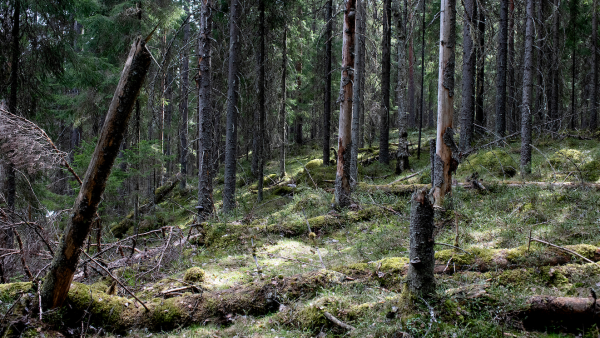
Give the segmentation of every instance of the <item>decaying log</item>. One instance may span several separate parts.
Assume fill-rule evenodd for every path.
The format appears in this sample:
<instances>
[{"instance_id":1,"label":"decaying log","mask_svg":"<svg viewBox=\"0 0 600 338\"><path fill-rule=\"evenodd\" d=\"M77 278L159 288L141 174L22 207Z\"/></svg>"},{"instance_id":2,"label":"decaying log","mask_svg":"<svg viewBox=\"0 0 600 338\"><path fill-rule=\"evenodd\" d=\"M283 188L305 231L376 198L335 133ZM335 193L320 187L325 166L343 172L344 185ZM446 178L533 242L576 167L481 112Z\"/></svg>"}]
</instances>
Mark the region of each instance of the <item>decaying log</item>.
<instances>
[{"instance_id":1,"label":"decaying log","mask_svg":"<svg viewBox=\"0 0 600 338\"><path fill-rule=\"evenodd\" d=\"M524 317L524 324L526 328L538 328L543 329L544 327L557 326L561 326L572 329L594 324L600 324L600 301L593 298L558 297L546 296L533 296L528 300L526 310L521 312L521 316Z\"/></svg>"},{"instance_id":2,"label":"decaying log","mask_svg":"<svg viewBox=\"0 0 600 338\"><path fill-rule=\"evenodd\" d=\"M146 41L138 37L133 44L107 114L100 137L73 208L71 217L65 229L64 235L58 248L43 284L42 297L44 308L48 309L55 308L62 305L66 298L78 263L81 249L91 229L93 217L97 210L115 159L117 155L136 100L151 62L151 56L146 47Z\"/></svg>"}]
</instances>

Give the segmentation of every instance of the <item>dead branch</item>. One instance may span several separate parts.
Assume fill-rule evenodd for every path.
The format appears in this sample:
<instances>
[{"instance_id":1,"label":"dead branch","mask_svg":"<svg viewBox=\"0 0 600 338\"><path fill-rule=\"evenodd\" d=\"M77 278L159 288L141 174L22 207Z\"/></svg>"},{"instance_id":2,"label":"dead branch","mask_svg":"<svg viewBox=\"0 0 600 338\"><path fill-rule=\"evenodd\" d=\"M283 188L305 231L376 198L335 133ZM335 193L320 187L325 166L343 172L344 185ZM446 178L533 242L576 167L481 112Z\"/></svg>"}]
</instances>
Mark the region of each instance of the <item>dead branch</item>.
<instances>
[{"instance_id":1,"label":"dead branch","mask_svg":"<svg viewBox=\"0 0 600 338\"><path fill-rule=\"evenodd\" d=\"M323 312L323 313L325 317L331 321L335 324L347 330L351 331L355 330L355 327L352 326L343 322L335 317L330 313L326 311Z\"/></svg>"},{"instance_id":2,"label":"dead branch","mask_svg":"<svg viewBox=\"0 0 600 338\"><path fill-rule=\"evenodd\" d=\"M24 270L30 281L34 280L33 279L33 276L30 271L28 266L25 260L24 253L23 244L20 236L16 229L13 229L13 233L14 233L17 239L21 256L21 260L23 267Z\"/></svg>"},{"instance_id":3,"label":"dead branch","mask_svg":"<svg viewBox=\"0 0 600 338\"><path fill-rule=\"evenodd\" d=\"M597 264L597 263L583 256L576 252L566 248L538 239L529 237L529 240L532 241L538 242L564 251L579 257L588 262L591 263Z\"/></svg>"}]
</instances>

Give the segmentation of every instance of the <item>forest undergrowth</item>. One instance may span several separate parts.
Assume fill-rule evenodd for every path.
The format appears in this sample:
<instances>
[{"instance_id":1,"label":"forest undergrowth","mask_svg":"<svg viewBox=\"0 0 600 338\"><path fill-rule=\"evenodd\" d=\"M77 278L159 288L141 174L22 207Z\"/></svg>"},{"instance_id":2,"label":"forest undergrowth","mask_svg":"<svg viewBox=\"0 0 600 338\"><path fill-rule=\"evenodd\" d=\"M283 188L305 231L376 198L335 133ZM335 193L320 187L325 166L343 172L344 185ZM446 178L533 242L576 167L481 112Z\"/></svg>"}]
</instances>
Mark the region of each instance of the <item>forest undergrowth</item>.
<instances>
[{"instance_id":1,"label":"forest undergrowth","mask_svg":"<svg viewBox=\"0 0 600 338\"><path fill-rule=\"evenodd\" d=\"M37 283L16 283L0 285L0 317L6 336L105 336L128 335L134 337L566 337L598 337L600 332L597 326L558 320L532 321L527 314L528 302L533 296L596 298L593 290L600 290L600 241L600 190L592 186L552 186L520 185L519 159L520 141L512 140L478 150L458 167L452 196L436 221L436 297L407 306L402 297L408 260L410 196L415 187L431 183L427 141L418 160L412 146L411 170L396 176L394 161L388 166L377 162L378 147L360 149L359 185L353 194L354 204L347 210L333 210L332 205L335 165L323 166L320 160L321 147L311 144L291 148L286 159L286 177L278 177L278 161L269 161L265 167L265 200L256 203L256 182L251 178L249 161L242 159L238 177L237 209L200 224L195 222L196 191L178 187L145 215L138 232L154 232L137 241L137 251L131 249L132 240L121 240L135 234L133 227L121 229L118 238L108 230L103 234L102 246L111 248L101 261L126 288L113 282L106 272L87 258L98 252L96 247L88 245L86 260L70 291L67 310L44 312L40 322L35 304ZM533 172L526 181L594 183L600 179L600 149L597 140L580 139L570 136L537 140L533 156ZM105 226L114 229L124 216L106 215ZM221 201L222 173L216 179L215 201ZM486 190L473 189L464 183L476 177ZM579 256L530 239L534 238L570 250ZM150 308L149 313L129 294L129 290ZM416 145L416 133L409 134L410 141ZM435 132L426 130L424 140Z\"/></svg>"}]
</instances>

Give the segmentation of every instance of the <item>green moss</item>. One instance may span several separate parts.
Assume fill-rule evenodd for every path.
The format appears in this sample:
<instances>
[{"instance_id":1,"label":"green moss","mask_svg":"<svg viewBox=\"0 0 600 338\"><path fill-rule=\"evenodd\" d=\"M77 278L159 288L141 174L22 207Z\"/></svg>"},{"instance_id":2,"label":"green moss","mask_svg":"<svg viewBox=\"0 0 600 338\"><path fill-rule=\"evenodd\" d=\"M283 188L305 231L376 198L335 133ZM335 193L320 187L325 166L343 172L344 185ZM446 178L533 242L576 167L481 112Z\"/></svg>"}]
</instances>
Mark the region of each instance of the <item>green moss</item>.
<instances>
[{"instance_id":1,"label":"green moss","mask_svg":"<svg viewBox=\"0 0 600 338\"><path fill-rule=\"evenodd\" d=\"M485 173L488 171L494 175L500 177L505 177L503 176L512 177L517 173L516 167L518 166L517 162L505 151L501 150L496 150L492 151L476 153L470 156L463 162L459 165L458 173L464 175L464 174L469 175L475 172Z\"/></svg>"},{"instance_id":2,"label":"green moss","mask_svg":"<svg viewBox=\"0 0 600 338\"><path fill-rule=\"evenodd\" d=\"M377 265L381 263L380 271L384 272L398 274L396 273L401 273L405 271L408 263L409 263L409 259L405 257L393 257L389 258L385 258L374 263Z\"/></svg>"},{"instance_id":3,"label":"green moss","mask_svg":"<svg viewBox=\"0 0 600 338\"><path fill-rule=\"evenodd\" d=\"M5 300L12 299L16 297L18 293L25 292L31 289L31 282L17 282L15 283L0 284L0 299Z\"/></svg>"},{"instance_id":4,"label":"green moss","mask_svg":"<svg viewBox=\"0 0 600 338\"><path fill-rule=\"evenodd\" d=\"M583 153L581 151L574 149L570 149L566 148L558 151L553 154L547 161L556 169L560 169L570 167L574 164L579 165L583 161L584 157Z\"/></svg>"},{"instance_id":5,"label":"green moss","mask_svg":"<svg viewBox=\"0 0 600 338\"><path fill-rule=\"evenodd\" d=\"M310 169L309 170L317 168L322 166L323 164L323 160L321 159L314 159L305 164L306 169Z\"/></svg>"},{"instance_id":6,"label":"green moss","mask_svg":"<svg viewBox=\"0 0 600 338\"><path fill-rule=\"evenodd\" d=\"M204 281L205 275L205 271L202 269L198 267L192 267L185 272L183 279L185 282L192 283L199 283Z\"/></svg>"},{"instance_id":7,"label":"green moss","mask_svg":"<svg viewBox=\"0 0 600 338\"><path fill-rule=\"evenodd\" d=\"M499 285L508 286L522 286L530 284L538 275L530 268L527 269L520 269L508 270L503 272L498 276L497 281Z\"/></svg>"},{"instance_id":8,"label":"green moss","mask_svg":"<svg viewBox=\"0 0 600 338\"><path fill-rule=\"evenodd\" d=\"M585 163L581 166L581 170L583 175L584 180L596 182L600 177L600 160L596 159L591 160Z\"/></svg>"},{"instance_id":9,"label":"green moss","mask_svg":"<svg viewBox=\"0 0 600 338\"><path fill-rule=\"evenodd\" d=\"M176 298L171 298L165 300L154 309L151 316L150 322L152 326L155 330L168 330L174 328L177 324L184 316L183 311L175 303L179 300Z\"/></svg>"},{"instance_id":10,"label":"green moss","mask_svg":"<svg viewBox=\"0 0 600 338\"><path fill-rule=\"evenodd\" d=\"M471 265L475 263L476 256L467 254L461 251L457 251L453 249L449 249L445 250L435 251L435 260L442 262L448 262L452 257L452 262L458 266Z\"/></svg>"},{"instance_id":11,"label":"green moss","mask_svg":"<svg viewBox=\"0 0 600 338\"><path fill-rule=\"evenodd\" d=\"M133 303L127 299L122 297L106 295L106 293L97 291L87 285L76 283L72 283L71 287L68 294L68 300L72 303L74 308L83 309L87 309L93 316L93 322L98 323L107 323L110 328L118 330L131 316L125 315L126 310L133 311Z\"/></svg>"},{"instance_id":12,"label":"green moss","mask_svg":"<svg viewBox=\"0 0 600 338\"><path fill-rule=\"evenodd\" d=\"M293 188L286 185L280 185L276 187L272 190L272 192L273 194L279 196L288 195L293 193L294 191L294 189Z\"/></svg>"},{"instance_id":13,"label":"green moss","mask_svg":"<svg viewBox=\"0 0 600 338\"><path fill-rule=\"evenodd\" d=\"M576 252L581 255L589 259L593 260L599 258L600 254L600 249L597 247L592 245L584 244L579 244L575 245L571 245L565 246L566 248Z\"/></svg>"}]
</instances>

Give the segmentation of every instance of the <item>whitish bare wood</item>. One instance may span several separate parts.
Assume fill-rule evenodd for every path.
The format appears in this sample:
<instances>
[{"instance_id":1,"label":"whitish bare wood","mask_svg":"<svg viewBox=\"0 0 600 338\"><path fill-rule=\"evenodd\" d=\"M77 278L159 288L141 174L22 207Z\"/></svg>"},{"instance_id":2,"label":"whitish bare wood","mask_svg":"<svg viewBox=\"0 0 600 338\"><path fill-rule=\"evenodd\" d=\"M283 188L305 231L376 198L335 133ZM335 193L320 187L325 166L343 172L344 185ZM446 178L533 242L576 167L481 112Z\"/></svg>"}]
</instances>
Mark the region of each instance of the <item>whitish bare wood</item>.
<instances>
[{"instance_id":1,"label":"whitish bare wood","mask_svg":"<svg viewBox=\"0 0 600 338\"><path fill-rule=\"evenodd\" d=\"M352 326L343 322L337 318L335 317L330 313L326 311L323 312L323 313L325 317L331 321L335 324L345 329L350 331L355 330L355 327Z\"/></svg>"}]
</instances>

